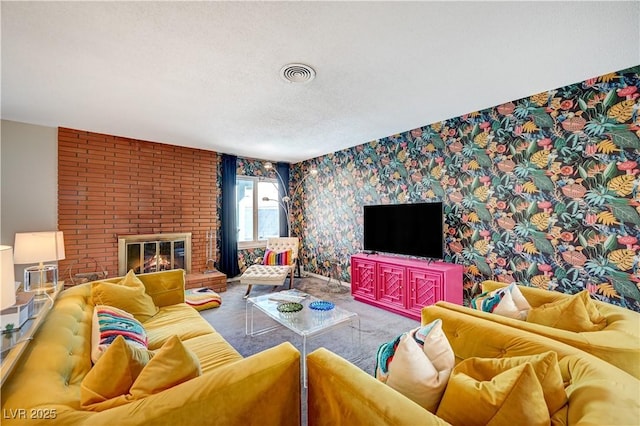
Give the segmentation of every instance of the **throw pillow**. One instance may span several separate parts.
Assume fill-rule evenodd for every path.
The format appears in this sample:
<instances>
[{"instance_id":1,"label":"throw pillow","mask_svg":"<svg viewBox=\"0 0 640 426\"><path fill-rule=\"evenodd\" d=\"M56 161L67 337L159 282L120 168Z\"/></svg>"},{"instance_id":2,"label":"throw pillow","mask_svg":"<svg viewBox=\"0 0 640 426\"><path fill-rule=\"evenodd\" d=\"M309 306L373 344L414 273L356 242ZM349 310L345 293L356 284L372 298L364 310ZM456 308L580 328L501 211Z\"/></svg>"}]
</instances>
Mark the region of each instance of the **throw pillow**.
<instances>
[{"instance_id":1,"label":"throw pillow","mask_svg":"<svg viewBox=\"0 0 640 426\"><path fill-rule=\"evenodd\" d=\"M147 336L142 324L127 312L110 306L100 305L94 306L92 326L91 355L92 362L95 364L107 349L115 340L118 336L122 336L125 340L135 347L142 349L147 349Z\"/></svg>"},{"instance_id":2,"label":"throw pillow","mask_svg":"<svg viewBox=\"0 0 640 426\"><path fill-rule=\"evenodd\" d=\"M606 327L607 323L606 319L599 311L591 299L587 289L575 295L557 300L531 309L526 321L538 324L574 332L582 332L599 331Z\"/></svg>"},{"instance_id":3,"label":"throw pillow","mask_svg":"<svg viewBox=\"0 0 640 426\"><path fill-rule=\"evenodd\" d=\"M130 388L144 367L153 356L152 352L127 343L123 336L119 335L107 349L94 366L82 380L80 389L81 409L93 411L101 411L121 404L121 402L113 401L114 398L128 393Z\"/></svg>"},{"instance_id":4,"label":"throw pillow","mask_svg":"<svg viewBox=\"0 0 640 426\"><path fill-rule=\"evenodd\" d=\"M263 259L263 265L275 265L286 266L290 265L293 261L292 256L292 250L289 250L278 252L268 249L265 252Z\"/></svg>"},{"instance_id":5,"label":"throw pillow","mask_svg":"<svg viewBox=\"0 0 640 426\"><path fill-rule=\"evenodd\" d=\"M531 307L522 294L518 286L514 282L509 286L491 291L487 291L472 299L470 306L475 309L515 319L525 320Z\"/></svg>"},{"instance_id":6,"label":"throw pillow","mask_svg":"<svg viewBox=\"0 0 640 426\"><path fill-rule=\"evenodd\" d=\"M199 360L193 352L184 346L178 337L174 335L167 340L147 361L143 367L144 357L140 352L130 357L135 359L128 364L131 370L122 372L116 376L117 369L107 376L102 376L109 373L109 368L118 365L125 371L124 361L117 362L117 358L126 357L128 348L122 349L119 342L114 350L113 356L105 354L106 360L104 367L99 367L101 363L96 364L93 369L100 368L90 378L88 373L81 387L81 400L82 408L93 411L101 411L128 403L162 391L201 375L201 370ZM97 384L98 380L106 378L116 379L117 383L110 383Z\"/></svg>"},{"instance_id":7,"label":"throw pillow","mask_svg":"<svg viewBox=\"0 0 640 426\"><path fill-rule=\"evenodd\" d=\"M465 361L462 361L453 371L437 411L435 415L452 424L469 426L504 425L516 424L521 425L550 425L550 417L544 400L542 387L537 378L532 364L527 362L488 377L468 371L463 371Z\"/></svg>"},{"instance_id":8,"label":"throw pillow","mask_svg":"<svg viewBox=\"0 0 640 426\"><path fill-rule=\"evenodd\" d=\"M380 379L388 385L431 412L435 412L447 384L448 379L455 362L454 353L442 329L442 321L438 319L424 326L403 334L390 345L393 350L393 354L385 359L380 359ZM379 354L385 353L383 348Z\"/></svg>"},{"instance_id":9,"label":"throw pillow","mask_svg":"<svg viewBox=\"0 0 640 426\"><path fill-rule=\"evenodd\" d=\"M200 363L197 357L192 351L185 347L178 337L174 335L166 341L140 373L130 389L130 394L133 399L139 399L162 391L199 376L202 374Z\"/></svg>"},{"instance_id":10,"label":"throw pillow","mask_svg":"<svg viewBox=\"0 0 640 426\"><path fill-rule=\"evenodd\" d=\"M212 308L216 308L220 306L222 302L220 295L210 288L204 287L203 288L189 289L185 290L185 303L197 310L200 311Z\"/></svg>"},{"instance_id":11,"label":"throw pillow","mask_svg":"<svg viewBox=\"0 0 640 426\"><path fill-rule=\"evenodd\" d=\"M531 364L538 380L542 388L544 401L548 409L549 415L552 416L565 405L568 401L561 372L558 361L557 353L552 351L548 351L540 354L499 358L469 358L463 361L456 367L456 371L462 373L480 380L491 380L497 373L505 371L525 363Z\"/></svg>"},{"instance_id":12,"label":"throw pillow","mask_svg":"<svg viewBox=\"0 0 640 426\"><path fill-rule=\"evenodd\" d=\"M158 308L154 303L152 298L146 293L144 284L139 279L132 271L130 271L122 280L117 283L111 283L102 281L94 282L91 289L91 295L94 305L109 305L123 310L130 313L139 321L144 322L153 316L158 312Z\"/></svg>"}]
</instances>

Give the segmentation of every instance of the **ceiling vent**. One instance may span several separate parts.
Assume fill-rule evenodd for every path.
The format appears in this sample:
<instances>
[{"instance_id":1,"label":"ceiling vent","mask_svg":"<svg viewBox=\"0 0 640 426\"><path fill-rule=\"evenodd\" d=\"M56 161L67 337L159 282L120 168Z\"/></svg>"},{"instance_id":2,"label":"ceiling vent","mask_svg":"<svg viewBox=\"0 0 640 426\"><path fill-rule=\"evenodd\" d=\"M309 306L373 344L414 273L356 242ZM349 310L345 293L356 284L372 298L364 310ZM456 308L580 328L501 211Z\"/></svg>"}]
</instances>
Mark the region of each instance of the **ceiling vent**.
<instances>
[{"instance_id":1,"label":"ceiling vent","mask_svg":"<svg viewBox=\"0 0 640 426\"><path fill-rule=\"evenodd\" d=\"M316 74L314 69L307 65L303 64L294 63L285 65L280 71L281 77L286 81L290 83L305 83L309 82L314 79Z\"/></svg>"}]
</instances>

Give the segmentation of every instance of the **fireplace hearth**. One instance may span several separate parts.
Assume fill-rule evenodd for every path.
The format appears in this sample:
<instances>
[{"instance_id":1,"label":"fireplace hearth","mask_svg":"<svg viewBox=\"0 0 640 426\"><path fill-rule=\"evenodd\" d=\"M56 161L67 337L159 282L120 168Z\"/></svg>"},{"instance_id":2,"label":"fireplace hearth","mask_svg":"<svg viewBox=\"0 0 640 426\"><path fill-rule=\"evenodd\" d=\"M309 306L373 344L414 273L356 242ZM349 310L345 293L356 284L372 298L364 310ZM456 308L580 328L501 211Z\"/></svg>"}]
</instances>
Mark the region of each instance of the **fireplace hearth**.
<instances>
[{"instance_id":1,"label":"fireplace hearth","mask_svg":"<svg viewBox=\"0 0 640 426\"><path fill-rule=\"evenodd\" d=\"M120 276L124 276L129 270L133 270L135 274L154 272L175 269L183 269L189 274L191 270L191 233L164 233L160 234L126 235L118 237L118 271Z\"/></svg>"}]
</instances>

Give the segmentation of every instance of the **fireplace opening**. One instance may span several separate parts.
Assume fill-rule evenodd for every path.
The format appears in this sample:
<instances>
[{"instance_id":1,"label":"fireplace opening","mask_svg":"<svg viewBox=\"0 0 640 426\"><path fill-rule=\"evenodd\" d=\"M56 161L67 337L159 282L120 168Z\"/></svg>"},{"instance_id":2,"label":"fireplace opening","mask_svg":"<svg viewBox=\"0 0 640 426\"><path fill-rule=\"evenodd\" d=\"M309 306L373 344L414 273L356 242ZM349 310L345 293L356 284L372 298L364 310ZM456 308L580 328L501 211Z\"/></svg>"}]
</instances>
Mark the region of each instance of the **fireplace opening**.
<instances>
[{"instance_id":1,"label":"fireplace opening","mask_svg":"<svg viewBox=\"0 0 640 426\"><path fill-rule=\"evenodd\" d=\"M191 268L191 233L173 233L169 234L150 234L118 236L118 268L120 276L126 275L129 270L133 270L135 274L154 272L176 269L184 269L188 274Z\"/></svg>"}]
</instances>

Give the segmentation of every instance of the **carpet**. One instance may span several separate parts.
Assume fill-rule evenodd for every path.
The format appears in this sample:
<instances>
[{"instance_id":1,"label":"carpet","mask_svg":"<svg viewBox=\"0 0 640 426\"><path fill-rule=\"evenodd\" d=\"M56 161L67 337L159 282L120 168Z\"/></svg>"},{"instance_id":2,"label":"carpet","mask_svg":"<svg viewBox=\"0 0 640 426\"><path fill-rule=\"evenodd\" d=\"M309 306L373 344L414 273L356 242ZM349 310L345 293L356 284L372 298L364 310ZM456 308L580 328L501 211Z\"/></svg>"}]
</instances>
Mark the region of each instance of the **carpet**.
<instances>
[{"instance_id":1,"label":"carpet","mask_svg":"<svg viewBox=\"0 0 640 426\"><path fill-rule=\"evenodd\" d=\"M352 362L367 373L373 376L377 350L380 345L394 339L400 334L420 325L419 321L410 319L354 300L350 293L335 293L327 284L327 280L314 277L306 277L294 279L294 288L312 295L320 299L331 301L342 308L357 313L360 318L361 342L352 339L352 331L350 327L342 327L307 340L307 353L311 352L319 347L324 347ZM244 358L288 340L302 352L302 338L283 327L261 335L251 337L245 335L245 311L246 301L243 297L247 287L237 282L228 283L227 291L221 294L225 301L218 309L203 311L200 313ZM254 286L249 297L274 293L273 286ZM259 326L275 324L269 317L256 317L256 321L260 321ZM288 289L288 279L285 286L277 287L275 291ZM262 315L259 311L256 315Z\"/></svg>"}]
</instances>

